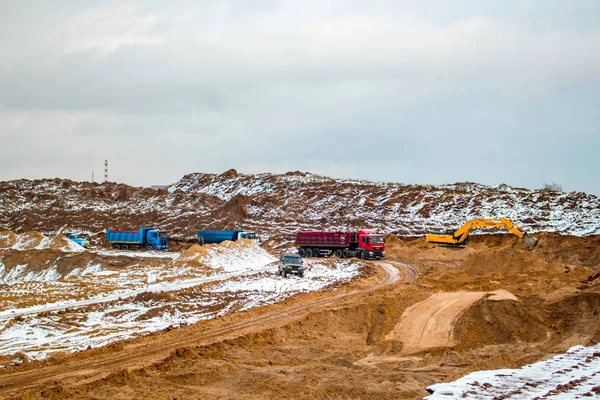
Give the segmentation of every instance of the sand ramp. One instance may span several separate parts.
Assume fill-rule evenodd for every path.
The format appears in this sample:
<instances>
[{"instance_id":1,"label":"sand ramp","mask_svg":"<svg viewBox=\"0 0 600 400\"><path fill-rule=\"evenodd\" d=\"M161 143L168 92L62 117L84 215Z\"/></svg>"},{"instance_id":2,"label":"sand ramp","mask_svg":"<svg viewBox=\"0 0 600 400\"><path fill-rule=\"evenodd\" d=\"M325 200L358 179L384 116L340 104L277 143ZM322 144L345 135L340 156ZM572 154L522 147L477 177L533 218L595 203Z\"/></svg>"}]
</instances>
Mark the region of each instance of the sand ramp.
<instances>
[{"instance_id":1,"label":"sand ramp","mask_svg":"<svg viewBox=\"0 0 600 400\"><path fill-rule=\"evenodd\" d=\"M448 347L454 345L453 332L454 325L459 316L475 302L489 293L489 300L517 300L515 296L503 290L492 292L442 292L434 294L427 299L412 306L407 309L393 331L386 336L386 340L403 342L402 353L409 354L436 347Z\"/></svg>"}]
</instances>

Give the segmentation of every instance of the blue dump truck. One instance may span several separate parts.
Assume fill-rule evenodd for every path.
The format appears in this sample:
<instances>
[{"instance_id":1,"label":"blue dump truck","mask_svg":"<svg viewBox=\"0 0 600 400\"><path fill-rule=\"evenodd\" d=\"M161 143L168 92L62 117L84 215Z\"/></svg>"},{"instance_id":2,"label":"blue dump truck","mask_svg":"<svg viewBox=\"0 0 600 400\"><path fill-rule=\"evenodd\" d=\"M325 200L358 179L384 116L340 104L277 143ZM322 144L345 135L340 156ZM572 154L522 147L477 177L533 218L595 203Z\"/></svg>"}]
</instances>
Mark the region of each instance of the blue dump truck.
<instances>
[{"instance_id":1,"label":"blue dump truck","mask_svg":"<svg viewBox=\"0 0 600 400\"><path fill-rule=\"evenodd\" d=\"M73 241L79 245L85 248L88 248L90 244L88 239L87 239L80 234L78 233L65 233L64 235L69 239Z\"/></svg>"},{"instance_id":2,"label":"blue dump truck","mask_svg":"<svg viewBox=\"0 0 600 400\"><path fill-rule=\"evenodd\" d=\"M243 230L238 229L234 230L206 230L198 231L198 240L200 244L218 244L226 240L231 241L236 241L240 239L245 239L256 240L256 234L253 232L247 232Z\"/></svg>"},{"instance_id":3,"label":"blue dump truck","mask_svg":"<svg viewBox=\"0 0 600 400\"><path fill-rule=\"evenodd\" d=\"M168 242L166 231L155 229L157 228L140 228L139 231L127 231L106 229L105 241L112 246L113 249L122 250L136 249L151 250L163 250L167 248Z\"/></svg>"}]
</instances>

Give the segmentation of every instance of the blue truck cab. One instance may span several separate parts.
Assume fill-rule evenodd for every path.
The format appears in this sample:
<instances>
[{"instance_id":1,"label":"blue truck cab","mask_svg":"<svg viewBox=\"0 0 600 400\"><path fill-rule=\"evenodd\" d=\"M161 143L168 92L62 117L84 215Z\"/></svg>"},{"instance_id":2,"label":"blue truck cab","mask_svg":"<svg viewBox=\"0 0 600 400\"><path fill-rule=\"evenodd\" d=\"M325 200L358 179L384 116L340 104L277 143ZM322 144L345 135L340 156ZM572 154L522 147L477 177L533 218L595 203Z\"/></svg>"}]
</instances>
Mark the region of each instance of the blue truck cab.
<instances>
[{"instance_id":1,"label":"blue truck cab","mask_svg":"<svg viewBox=\"0 0 600 400\"><path fill-rule=\"evenodd\" d=\"M218 244L222 242L227 240L232 241L236 241L240 239L245 239L256 240L257 238L255 232L249 232L239 229L233 230L206 230L198 231L198 242L201 244Z\"/></svg>"},{"instance_id":2,"label":"blue truck cab","mask_svg":"<svg viewBox=\"0 0 600 400\"><path fill-rule=\"evenodd\" d=\"M165 250L168 245L168 241L166 231L150 227L143 228L140 228L139 231L127 231L106 229L105 241L112 246L113 249L120 250L138 249L147 250Z\"/></svg>"},{"instance_id":3,"label":"blue truck cab","mask_svg":"<svg viewBox=\"0 0 600 400\"><path fill-rule=\"evenodd\" d=\"M79 245L85 248L88 248L90 243L89 244L89 240L78 233L66 233L65 236Z\"/></svg>"}]
</instances>

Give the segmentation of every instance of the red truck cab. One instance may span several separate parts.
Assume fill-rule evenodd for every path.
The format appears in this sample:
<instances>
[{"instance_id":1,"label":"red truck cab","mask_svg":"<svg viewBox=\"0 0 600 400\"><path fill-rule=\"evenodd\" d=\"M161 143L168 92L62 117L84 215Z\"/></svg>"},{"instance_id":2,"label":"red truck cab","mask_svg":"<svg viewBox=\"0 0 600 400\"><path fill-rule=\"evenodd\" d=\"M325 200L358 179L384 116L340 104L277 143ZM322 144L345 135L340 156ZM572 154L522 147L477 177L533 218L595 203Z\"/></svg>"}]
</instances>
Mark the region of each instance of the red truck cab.
<instances>
[{"instance_id":1,"label":"red truck cab","mask_svg":"<svg viewBox=\"0 0 600 400\"><path fill-rule=\"evenodd\" d=\"M383 257L385 249L385 243L384 236L371 229L363 229L358 231L358 248L363 249L365 253L366 258L370 258L374 257L378 258Z\"/></svg>"}]
</instances>

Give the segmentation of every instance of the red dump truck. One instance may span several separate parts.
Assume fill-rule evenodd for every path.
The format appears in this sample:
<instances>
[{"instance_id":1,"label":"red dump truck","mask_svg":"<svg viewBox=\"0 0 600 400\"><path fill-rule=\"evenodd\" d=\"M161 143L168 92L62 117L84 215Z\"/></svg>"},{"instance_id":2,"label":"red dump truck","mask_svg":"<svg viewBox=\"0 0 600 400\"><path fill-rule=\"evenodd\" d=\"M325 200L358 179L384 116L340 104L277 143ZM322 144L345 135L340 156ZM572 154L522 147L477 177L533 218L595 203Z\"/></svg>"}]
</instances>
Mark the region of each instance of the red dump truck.
<instances>
[{"instance_id":1,"label":"red dump truck","mask_svg":"<svg viewBox=\"0 0 600 400\"><path fill-rule=\"evenodd\" d=\"M384 257L385 253L385 249L384 236L370 229L363 229L355 232L321 232L317 231L309 232L299 232L297 235L295 245L298 246L298 254L302 257L316 257L336 255L339 258L358 257L364 259L379 259Z\"/></svg>"}]
</instances>

